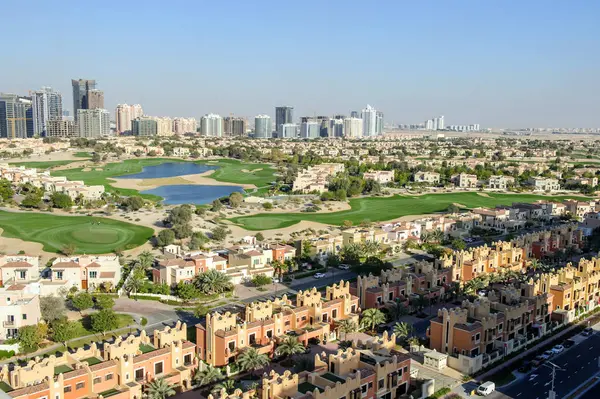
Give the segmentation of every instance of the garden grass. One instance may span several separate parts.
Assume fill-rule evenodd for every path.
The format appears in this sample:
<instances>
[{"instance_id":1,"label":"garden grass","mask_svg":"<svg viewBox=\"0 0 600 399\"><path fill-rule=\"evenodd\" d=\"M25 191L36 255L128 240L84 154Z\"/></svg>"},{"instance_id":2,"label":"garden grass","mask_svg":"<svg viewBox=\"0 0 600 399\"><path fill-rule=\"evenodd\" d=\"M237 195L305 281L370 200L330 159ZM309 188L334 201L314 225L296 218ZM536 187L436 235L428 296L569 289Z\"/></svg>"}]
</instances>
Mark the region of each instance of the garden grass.
<instances>
[{"instance_id":1,"label":"garden grass","mask_svg":"<svg viewBox=\"0 0 600 399\"><path fill-rule=\"evenodd\" d=\"M427 214L444 211L453 203L461 204L468 208L483 207L493 208L498 205L510 205L514 202L525 202L529 203L539 200L562 200L570 198L585 198L578 196L547 196L531 194L509 194L487 193L487 197L474 193L445 193L443 194L427 194L418 196L396 195L389 197L372 197L349 199L350 210L328 213L290 213L286 214L278 213L262 213L254 215L234 217L229 220L243 228L256 231L283 228L293 225L303 220L317 222L332 225L341 225L346 219L357 225L364 221L377 222L395 219L403 216Z\"/></svg>"},{"instance_id":2,"label":"garden grass","mask_svg":"<svg viewBox=\"0 0 600 399\"><path fill-rule=\"evenodd\" d=\"M48 252L58 252L67 244L75 245L76 253L100 254L113 252L117 249L131 249L144 244L154 235L154 229L106 218L83 216L61 216L39 213L28 213L0 211L0 226L3 230L2 236L36 242L43 244L43 249Z\"/></svg>"},{"instance_id":3,"label":"garden grass","mask_svg":"<svg viewBox=\"0 0 600 399\"><path fill-rule=\"evenodd\" d=\"M23 166L27 168L35 168L40 170L52 168L58 166L66 165L78 161L76 160L59 160L55 161L36 161L20 162L10 163L11 166Z\"/></svg>"}]
</instances>

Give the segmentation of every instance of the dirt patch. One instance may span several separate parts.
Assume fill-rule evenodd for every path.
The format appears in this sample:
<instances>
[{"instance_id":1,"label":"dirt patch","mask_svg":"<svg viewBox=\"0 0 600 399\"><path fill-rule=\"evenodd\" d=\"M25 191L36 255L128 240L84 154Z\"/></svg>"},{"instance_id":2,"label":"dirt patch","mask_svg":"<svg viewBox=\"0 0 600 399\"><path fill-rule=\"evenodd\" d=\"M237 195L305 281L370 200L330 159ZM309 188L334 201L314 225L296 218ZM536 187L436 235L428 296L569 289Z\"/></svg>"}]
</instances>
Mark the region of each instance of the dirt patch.
<instances>
[{"instance_id":1,"label":"dirt patch","mask_svg":"<svg viewBox=\"0 0 600 399\"><path fill-rule=\"evenodd\" d=\"M251 170L246 169L242 169L241 172L248 173L252 173L257 172L262 170L262 168L260 168Z\"/></svg>"},{"instance_id":2,"label":"dirt patch","mask_svg":"<svg viewBox=\"0 0 600 399\"><path fill-rule=\"evenodd\" d=\"M459 203L453 203L454 206L456 206L460 208L468 208L464 205Z\"/></svg>"},{"instance_id":3,"label":"dirt patch","mask_svg":"<svg viewBox=\"0 0 600 399\"><path fill-rule=\"evenodd\" d=\"M477 194L483 197L491 198L490 197L487 193L486 193L478 192Z\"/></svg>"},{"instance_id":4,"label":"dirt patch","mask_svg":"<svg viewBox=\"0 0 600 399\"><path fill-rule=\"evenodd\" d=\"M0 252L11 255L17 254L20 251L24 251L25 254L32 256L41 256L41 263L44 264L51 258L57 256L57 254L44 251L42 244L36 242L26 241L19 239L0 236ZM0 228L0 234L3 234L3 229Z\"/></svg>"}]
</instances>

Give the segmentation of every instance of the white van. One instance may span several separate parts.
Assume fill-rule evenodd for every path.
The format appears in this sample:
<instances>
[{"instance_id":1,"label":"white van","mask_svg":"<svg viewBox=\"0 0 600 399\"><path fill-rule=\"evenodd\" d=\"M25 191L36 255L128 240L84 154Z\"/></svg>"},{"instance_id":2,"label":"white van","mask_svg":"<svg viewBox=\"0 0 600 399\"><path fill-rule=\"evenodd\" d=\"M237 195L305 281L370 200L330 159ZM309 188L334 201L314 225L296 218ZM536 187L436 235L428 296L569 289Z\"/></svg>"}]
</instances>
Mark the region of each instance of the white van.
<instances>
[{"instance_id":1,"label":"white van","mask_svg":"<svg viewBox=\"0 0 600 399\"><path fill-rule=\"evenodd\" d=\"M495 391L495 383L490 381L489 381L480 385L477 389L477 394L481 395L482 396L486 396L490 394Z\"/></svg>"}]
</instances>

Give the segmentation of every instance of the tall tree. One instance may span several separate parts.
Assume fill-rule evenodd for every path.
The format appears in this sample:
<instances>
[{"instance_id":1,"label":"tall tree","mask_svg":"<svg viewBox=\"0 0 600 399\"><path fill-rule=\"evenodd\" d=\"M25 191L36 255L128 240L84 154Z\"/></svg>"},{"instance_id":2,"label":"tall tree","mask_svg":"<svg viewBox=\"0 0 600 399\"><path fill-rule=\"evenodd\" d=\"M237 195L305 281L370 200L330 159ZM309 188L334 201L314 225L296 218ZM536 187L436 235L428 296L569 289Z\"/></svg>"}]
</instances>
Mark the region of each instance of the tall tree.
<instances>
[{"instance_id":1,"label":"tall tree","mask_svg":"<svg viewBox=\"0 0 600 399\"><path fill-rule=\"evenodd\" d=\"M84 310L92 308L94 304L92 296L87 292L78 292L71 300L73 305L80 313Z\"/></svg>"},{"instance_id":2,"label":"tall tree","mask_svg":"<svg viewBox=\"0 0 600 399\"><path fill-rule=\"evenodd\" d=\"M204 365L203 369L198 368L194 374L193 379L198 385L202 386L207 385L220 380L224 379L224 375L222 374L221 370L211 365Z\"/></svg>"},{"instance_id":3,"label":"tall tree","mask_svg":"<svg viewBox=\"0 0 600 399\"><path fill-rule=\"evenodd\" d=\"M65 318L60 320L55 321L52 325L52 336L54 341L63 343L64 347L67 348L67 342L72 339L76 338L78 333L78 324L69 320Z\"/></svg>"},{"instance_id":4,"label":"tall tree","mask_svg":"<svg viewBox=\"0 0 600 399\"><path fill-rule=\"evenodd\" d=\"M118 318L115 312L110 309L103 309L91 315L91 327L94 332L101 332L104 336L106 332L117 328L119 323L118 322Z\"/></svg>"},{"instance_id":5,"label":"tall tree","mask_svg":"<svg viewBox=\"0 0 600 399\"><path fill-rule=\"evenodd\" d=\"M262 369L270 363L269 357L265 354L259 353L257 349L250 347L242 352L238 357L236 362L242 370L247 371L251 371L253 375L257 370Z\"/></svg>"},{"instance_id":6,"label":"tall tree","mask_svg":"<svg viewBox=\"0 0 600 399\"><path fill-rule=\"evenodd\" d=\"M373 332L377 326L386 322L385 315L378 309L372 308L365 310L362 314L361 325L366 328L368 328Z\"/></svg>"},{"instance_id":7,"label":"tall tree","mask_svg":"<svg viewBox=\"0 0 600 399\"><path fill-rule=\"evenodd\" d=\"M50 324L54 321L59 319L63 317L66 312L65 304L65 300L63 298L56 296L41 296L40 299L40 311L43 319L46 323Z\"/></svg>"}]
</instances>

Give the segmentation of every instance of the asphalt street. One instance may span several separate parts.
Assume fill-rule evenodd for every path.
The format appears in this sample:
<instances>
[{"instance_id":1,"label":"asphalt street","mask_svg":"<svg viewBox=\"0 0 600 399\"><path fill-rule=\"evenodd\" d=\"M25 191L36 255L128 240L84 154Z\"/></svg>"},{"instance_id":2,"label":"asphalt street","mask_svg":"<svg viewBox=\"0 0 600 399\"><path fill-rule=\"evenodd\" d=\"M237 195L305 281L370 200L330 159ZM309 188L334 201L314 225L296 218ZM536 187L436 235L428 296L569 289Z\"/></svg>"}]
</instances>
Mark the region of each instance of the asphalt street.
<instances>
[{"instance_id":1,"label":"asphalt street","mask_svg":"<svg viewBox=\"0 0 600 399\"><path fill-rule=\"evenodd\" d=\"M555 385L556 399L561 399L600 372L600 323L594 326L595 332L592 336L582 339L580 343L551 358L548 362L526 374L523 378L504 387L497 388L497 391L486 397L490 399L547 399L552 385L552 370L549 363L553 363L563 370L556 370ZM475 383L463 384L462 389L465 393L477 388ZM593 389L597 394L589 397L596 399L600 397L600 385Z\"/></svg>"}]
</instances>

